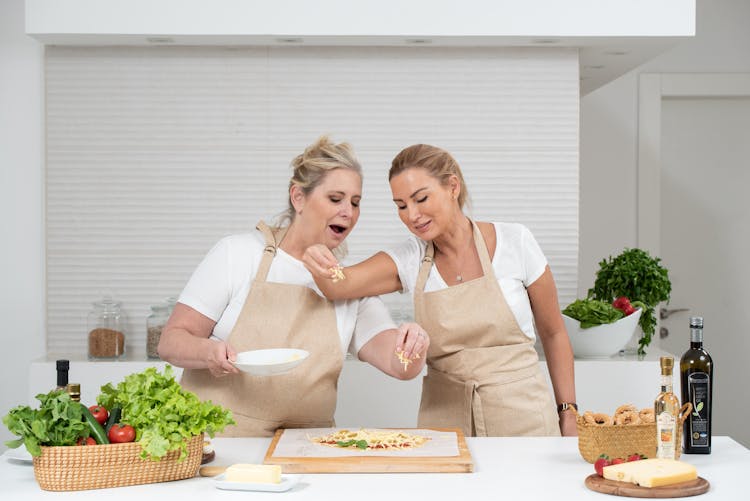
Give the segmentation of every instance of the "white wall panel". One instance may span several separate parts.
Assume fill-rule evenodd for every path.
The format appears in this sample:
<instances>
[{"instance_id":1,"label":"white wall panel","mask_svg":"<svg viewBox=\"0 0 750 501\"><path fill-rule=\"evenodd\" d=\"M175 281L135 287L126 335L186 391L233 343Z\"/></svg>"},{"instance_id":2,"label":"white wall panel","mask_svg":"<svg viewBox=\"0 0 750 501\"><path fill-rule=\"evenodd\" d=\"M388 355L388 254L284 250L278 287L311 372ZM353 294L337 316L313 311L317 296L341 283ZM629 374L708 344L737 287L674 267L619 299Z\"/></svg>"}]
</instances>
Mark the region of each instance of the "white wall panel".
<instances>
[{"instance_id":1,"label":"white wall panel","mask_svg":"<svg viewBox=\"0 0 750 501\"><path fill-rule=\"evenodd\" d=\"M391 158L402 148L419 141L449 149L463 166L477 219L522 222L531 228L548 257L557 280L562 304L574 298L577 286L578 220L578 59L572 49L412 48L227 48L221 47L121 48L48 47L46 61L47 93L47 348L52 353L85 352L86 316L91 302L108 293L121 300L129 318L128 349L144 350L147 306L179 292L197 263L220 236L250 230L258 219L271 217L285 208L290 159L323 132L352 143L365 168L363 209L359 224L349 239L351 259L359 259L407 235L396 215L386 178ZM405 298L391 297L386 299L401 316Z\"/></svg>"}]
</instances>

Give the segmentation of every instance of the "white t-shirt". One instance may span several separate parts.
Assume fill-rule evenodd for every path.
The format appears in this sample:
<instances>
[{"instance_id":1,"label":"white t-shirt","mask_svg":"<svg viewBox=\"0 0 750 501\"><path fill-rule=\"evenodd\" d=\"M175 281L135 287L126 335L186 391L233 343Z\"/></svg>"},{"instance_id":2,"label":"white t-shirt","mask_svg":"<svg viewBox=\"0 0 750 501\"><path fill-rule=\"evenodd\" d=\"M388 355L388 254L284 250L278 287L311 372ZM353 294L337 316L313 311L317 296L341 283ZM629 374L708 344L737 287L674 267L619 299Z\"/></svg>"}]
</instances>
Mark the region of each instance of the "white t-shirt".
<instances>
[{"instance_id":1,"label":"white t-shirt","mask_svg":"<svg viewBox=\"0 0 750 501\"><path fill-rule=\"evenodd\" d=\"M546 258L532 234L524 225L513 223L494 223L497 239L496 249L492 261L493 269L505 298L522 331L532 340L536 338L531 307L526 288L542 275L547 264ZM404 293L414 291L419 269L426 250L426 242L412 235L408 240L397 246L385 251L396 264ZM425 285L426 292L444 289L449 287L433 264Z\"/></svg>"},{"instance_id":2,"label":"white t-shirt","mask_svg":"<svg viewBox=\"0 0 750 501\"><path fill-rule=\"evenodd\" d=\"M179 297L179 301L217 322L211 337L226 340L237 320L259 266L265 245L263 235L257 229L251 233L229 236L222 239L211 249L197 268ZM380 299L375 297L356 300L334 301L338 332L340 337L343 358L347 351L356 356L360 349L379 332L396 327L392 320L386 307ZM322 296L311 275L300 261L279 249L272 262L267 277L268 282L302 285L309 287Z\"/></svg>"}]
</instances>

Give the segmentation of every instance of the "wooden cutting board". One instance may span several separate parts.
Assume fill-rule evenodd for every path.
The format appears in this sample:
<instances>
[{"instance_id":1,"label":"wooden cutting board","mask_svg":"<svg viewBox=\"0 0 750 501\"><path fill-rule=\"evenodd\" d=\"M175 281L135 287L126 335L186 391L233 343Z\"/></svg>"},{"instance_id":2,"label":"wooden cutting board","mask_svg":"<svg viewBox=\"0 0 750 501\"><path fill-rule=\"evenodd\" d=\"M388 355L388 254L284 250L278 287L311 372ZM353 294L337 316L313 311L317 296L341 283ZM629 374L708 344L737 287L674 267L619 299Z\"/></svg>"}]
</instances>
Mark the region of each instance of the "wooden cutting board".
<instances>
[{"instance_id":1,"label":"wooden cutting board","mask_svg":"<svg viewBox=\"0 0 750 501\"><path fill-rule=\"evenodd\" d=\"M473 471L473 462L463 434L460 429L442 429L434 428L438 431L455 432L457 438L458 456L395 456L379 455L365 456L361 455L334 457L284 457L274 456L275 449L285 430L281 429L277 430L264 458L264 464L272 464L281 465L283 473L426 473L430 472L449 473L465 473Z\"/></svg>"},{"instance_id":2,"label":"wooden cutting board","mask_svg":"<svg viewBox=\"0 0 750 501\"><path fill-rule=\"evenodd\" d=\"M665 486L648 488L639 486L628 482L622 482L605 479L596 474L593 474L585 479L585 485L590 489L597 492L619 496L642 498L670 498L696 496L709 491L710 483L701 477L690 481Z\"/></svg>"}]
</instances>

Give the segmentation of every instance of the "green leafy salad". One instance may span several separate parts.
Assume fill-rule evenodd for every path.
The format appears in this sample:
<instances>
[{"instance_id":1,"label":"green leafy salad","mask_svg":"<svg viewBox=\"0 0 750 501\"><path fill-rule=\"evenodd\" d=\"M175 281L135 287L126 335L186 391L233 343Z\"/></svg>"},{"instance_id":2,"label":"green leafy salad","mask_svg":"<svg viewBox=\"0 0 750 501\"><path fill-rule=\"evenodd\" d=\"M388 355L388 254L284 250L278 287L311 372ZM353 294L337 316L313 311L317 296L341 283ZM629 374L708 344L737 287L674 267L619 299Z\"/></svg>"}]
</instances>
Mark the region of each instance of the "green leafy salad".
<instances>
[{"instance_id":1,"label":"green leafy salad","mask_svg":"<svg viewBox=\"0 0 750 501\"><path fill-rule=\"evenodd\" d=\"M19 406L10 410L8 414L3 417L3 422L11 433L21 438L5 442L6 447L16 448L23 444L32 456L39 456L41 452L41 446L60 446L75 445L79 438L89 436L89 427L83 419L83 413L82 406L70 398L69 394L61 390L35 395L40 402L40 409L32 409L28 406Z\"/></svg>"},{"instance_id":2,"label":"green leafy salad","mask_svg":"<svg viewBox=\"0 0 750 501\"><path fill-rule=\"evenodd\" d=\"M228 425L235 424L230 411L208 401L201 402L194 393L184 390L174 378L171 366L167 365L162 375L154 367L128 376L114 388L111 383L101 387L101 393L97 398L97 403L109 409L118 406L122 409L122 422L133 426L136 431L136 441L141 443L143 458L150 457L156 459L163 457L169 451L180 449L180 460L187 456L186 439L204 432L213 437L216 432L221 432Z\"/></svg>"},{"instance_id":3,"label":"green leafy salad","mask_svg":"<svg viewBox=\"0 0 750 501\"><path fill-rule=\"evenodd\" d=\"M600 300L588 299L578 299L567 306L562 313L571 318L578 320L582 329L584 329L599 325L612 323L624 317L623 311L612 306L609 302Z\"/></svg>"}]
</instances>

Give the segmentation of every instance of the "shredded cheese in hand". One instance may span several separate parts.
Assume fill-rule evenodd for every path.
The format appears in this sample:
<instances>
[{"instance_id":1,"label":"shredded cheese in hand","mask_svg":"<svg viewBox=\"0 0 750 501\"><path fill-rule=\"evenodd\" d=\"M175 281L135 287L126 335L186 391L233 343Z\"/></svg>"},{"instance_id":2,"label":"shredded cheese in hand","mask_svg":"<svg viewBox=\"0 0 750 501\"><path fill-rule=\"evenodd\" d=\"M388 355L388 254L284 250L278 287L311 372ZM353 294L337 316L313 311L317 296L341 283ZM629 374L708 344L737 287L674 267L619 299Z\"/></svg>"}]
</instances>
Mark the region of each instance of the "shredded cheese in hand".
<instances>
[{"instance_id":1,"label":"shredded cheese in hand","mask_svg":"<svg viewBox=\"0 0 750 501\"><path fill-rule=\"evenodd\" d=\"M416 353L413 359L408 358L404 355L404 351L396 351L395 353L398 358L400 363L404 365L404 371L408 370L408 365L412 363L415 359L419 359L420 357L419 353Z\"/></svg>"},{"instance_id":2,"label":"shredded cheese in hand","mask_svg":"<svg viewBox=\"0 0 750 501\"><path fill-rule=\"evenodd\" d=\"M334 284L335 283L344 279L346 278L343 272L343 267L340 265L339 265L329 268L329 272L331 273L331 278Z\"/></svg>"}]
</instances>

